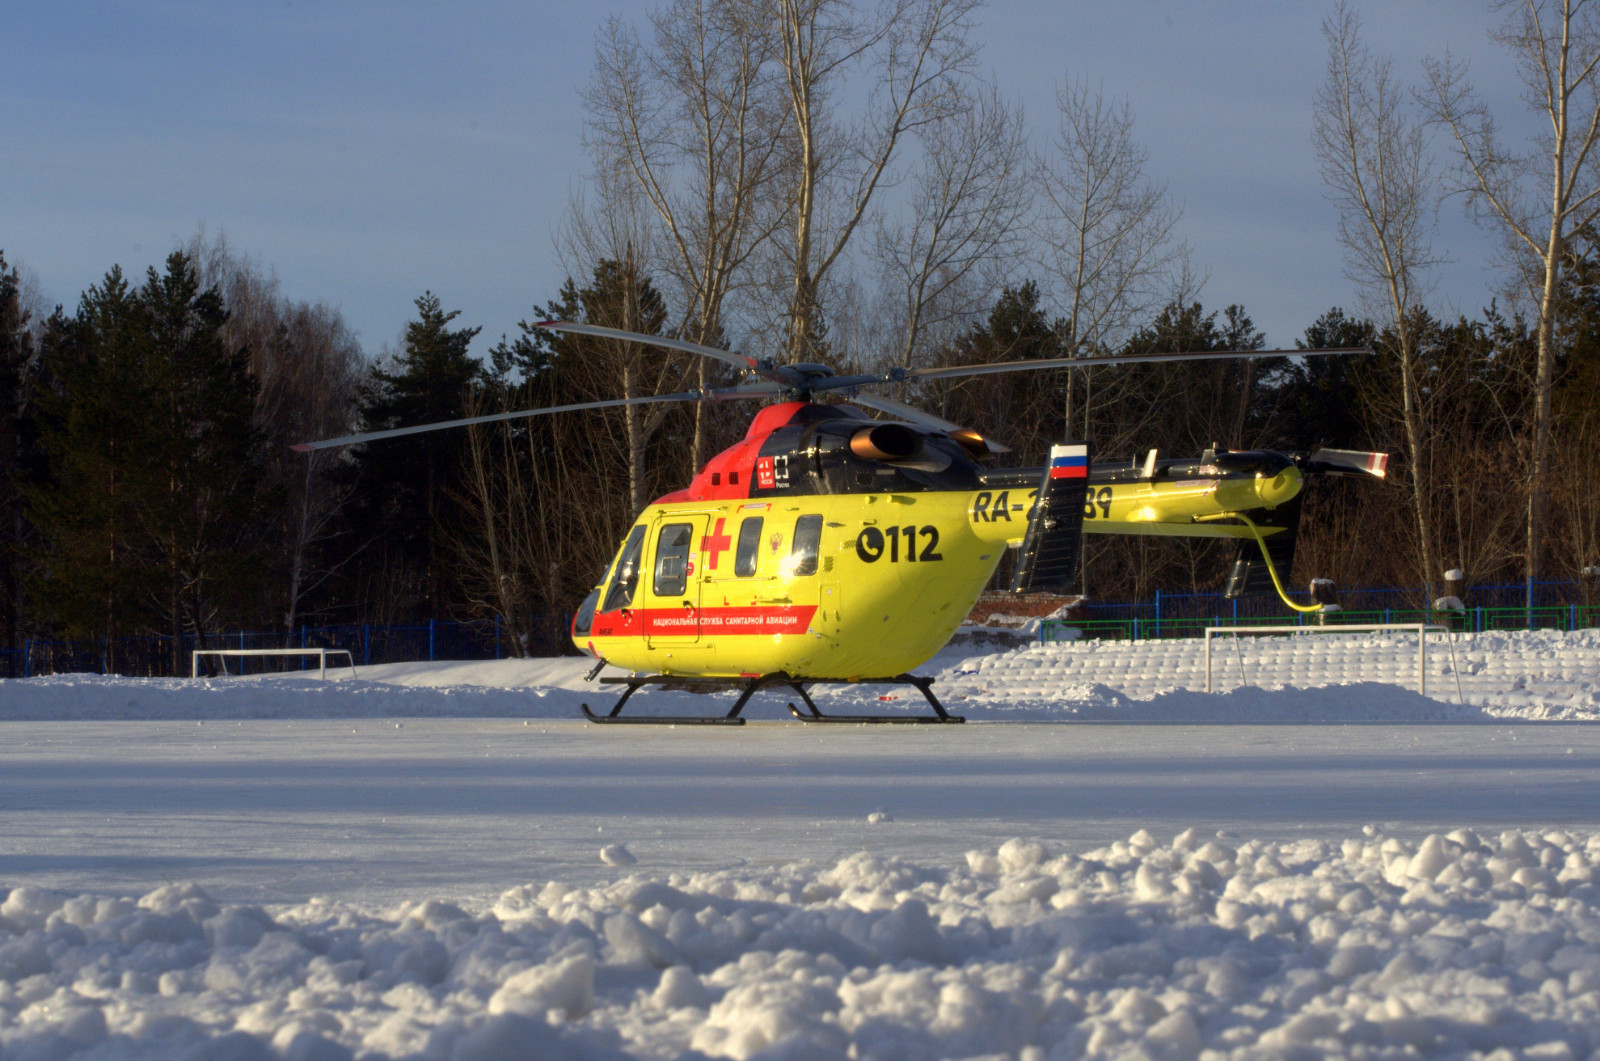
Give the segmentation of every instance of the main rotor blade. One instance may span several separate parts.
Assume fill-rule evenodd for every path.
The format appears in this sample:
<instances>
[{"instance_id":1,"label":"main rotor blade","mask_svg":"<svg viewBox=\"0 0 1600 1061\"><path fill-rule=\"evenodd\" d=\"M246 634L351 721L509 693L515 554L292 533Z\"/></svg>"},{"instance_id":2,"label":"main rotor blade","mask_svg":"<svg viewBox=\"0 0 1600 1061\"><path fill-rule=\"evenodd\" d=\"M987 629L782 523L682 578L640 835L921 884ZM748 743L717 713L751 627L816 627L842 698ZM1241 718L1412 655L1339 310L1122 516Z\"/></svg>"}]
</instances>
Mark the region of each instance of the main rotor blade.
<instances>
[{"instance_id":1,"label":"main rotor blade","mask_svg":"<svg viewBox=\"0 0 1600 1061\"><path fill-rule=\"evenodd\" d=\"M962 430L962 426L948 421L904 403L877 395L857 394L849 397L846 400L866 407L898 416L903 419L921 426L942 431L955 431Z\"/></svg>"},{"instance_id":2,"label":"main rotor blade","mask_svg":"<svg viewBox=\"0 0 1600 1061\"><path fill-rule=\"evenodd\" d=\"M472 417L401 428L359 433L330 439L294 444L290 448L298 453L447 429L564 412L681 401L724 400L747 398L767 398L779 393L775 385L759 383L751 386L704 391L697 391L580 403Z\"/></svg>"},{"instance_id":3,"label":"main rotor blade","mask_svg":"<svg viewBox=\"0 0 1600 1061\"><path fill-rule=\"evenodd\" d=\"M978 365L912 369L904 373L907 379L936 379L1042 369L1202 360L1216 360L1292 356L1342 355L1373 352L1366 348L1320 348L1304 350L1192 351L1171 353L1153 353L1015 361Z\"/></svg>"},{"instance_id":4,"label":"main rotor blade","mask_svg":"<svg viewBox=\"0 0 1600 1061\"><path fill-rule=\"evenodd\" d=\"M532 327L556 331L651 345L710 357L742 368L761 371L763 366L755 359L725 350L676 339L581 323L548 320L535 323Z\"/></svg>"},{"instance_id":5,"label":"main rotor blade","mask_svg":"<svg viewBox=\"0 0 1600 1061\"><path fill-rule=\"evenodd\" d=\"M896 382L892 376L881 374L864 374L852 376L829 376L812 378L807 381L809 388L815 392L855 388L880 384Z\"/></svg>"}]
</instances>

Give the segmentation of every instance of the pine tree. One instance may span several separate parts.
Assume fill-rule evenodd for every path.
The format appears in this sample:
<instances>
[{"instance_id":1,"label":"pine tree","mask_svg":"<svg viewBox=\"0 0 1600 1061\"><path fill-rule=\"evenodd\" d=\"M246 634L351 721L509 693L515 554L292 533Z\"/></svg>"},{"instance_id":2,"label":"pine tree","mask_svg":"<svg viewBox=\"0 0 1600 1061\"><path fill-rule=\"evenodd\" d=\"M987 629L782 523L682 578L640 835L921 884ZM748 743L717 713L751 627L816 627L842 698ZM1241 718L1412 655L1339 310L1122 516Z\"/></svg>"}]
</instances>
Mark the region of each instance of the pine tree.
<instances>
[{"instance_id":1,"label":"pine tree","mask_svg":"<svg viewBox=\"0 0 1600 1061\"><path fill-rule=\"evenodd\" d=\"M1196 454L1213 443L1236 449L1249 448L1263 441L1269 429L1257 411L1257 394L1271 386L1285 359L1269 359L1257 365L1252 358L1201 364L1185 362L1105 369L1122 389L1102 407L1107 418L1098 423L1138 425L1137 434L1125 434L1120 445L1135 455L1151 445L1168 454ZM1242 306L1231 305L1222 311L1222 320L1196 303L1166 305L1151 324L1133 334L1122 353L1237 350L1262 349L1266 341Z\"/></svg>"},{"instance_id":2,"label":"pine tree","mask_svg":"<svg viewBox=\"0 0 1600 1061\"><path fill-rule=\"evenodd\" d=\"M1013 447L1020 462L1042 461L1052 441L1058 439L1061 428L1062 373L1048 371L1008 373L972 377L947 386L934 398L939 414ZM960 365L1065 357L1067 352L1060 338L1066 333L1065 321L1047 316L1037 284L1031 280L1003 289L986 320L956 337L941 362Z\"/></svg>"},{"instance_id":3,"label":"pine tree","mask_svg":"<svg viewBox=\"0 0 1600 1061\"><path fill-rule=\"evenodd\" d=\"M465 455L465 433L449 431L385 440L368 445L359 459L363 491L358 514L365 536L377 543L377 560L384 568L385 601L379 609L411 618L432 617L448 611L455 604L448 573L446 536L464 532L465 520L449 491ZM363 430L380 430L463 418L469 389L484 378L484 367L468 350L480 328L450 328L460 311L444 311L438 297L427 291L415 301L419 317L406 325L401 350L389 363L375 366L362 394Z\"/></svg>"},{"instance_id":4,"label":"pine tree","mask_svg":"<svg viewBox=\"0 0 1600 1061\"><path fill-rule=\"evenodd\" d=\"M139 629L171 634L174 654L184 633L202 635L224 611L236 615L250 597L259 556L253 509L262 502L260 437L251 423L256 391L242 351L227 350L219 334L227 312L216 290L202 291L191 260L175 252L160 275L152 268L142 288L134 292L118 268L84 294L74 318L57 313L46 326L42 353L48 384L39 404L44 475L27 490L29 516L51 547L32 594L56 627L68 636L112 639Z\"/></svg>"},{"instance_id":5,"label":"pine tree","mask_svg":"<svg viewBox=\"0 0 1600 1061\"><path fill-rule=\"evenodd\" d=\"M559 333L549 343L562 379L571 383L590 400L630 398L682 391L696 385L698 361L645 344ZM614 434L627 474L626 522L631 520L669 479L677 487L698 469L686 468L684 458L692 453L692 439L679 444L672 436L687 423L692 437L692 417L684 406L665 403L609 410L602 415ZM569 277L558 300L546 307L553 318L588 323L642 334L660 334L669 316L664 298L650 276L642 274L635 264L606 259L598 263L589 282L581 288Z\"/></svg>"},{"instance_id":6,"label":"pine tree","mask_svg":"<svg viewBox=\"0 0 1600 1061\"><path fill-rule=\"evenodd\" d=\"M69 637L115 639L138 624L147 584L138 542L138 498L147 469L142 457L150 450L153 391L144 366L143 310L119 267L112 269L101 284L88 288L71 318L58 311L45 326L41 352L46 382L40 396L41 445L45 461L45 473L25 490L29 518L48 545L46 560L31 582L29 595L54 631Z\"/></svg>"},{"instance_id":7,"label":"pine tree","mask_svg":"<svg viewBox=\"0 0 1600 1061\"><path fill-rule=\"evenodd\" d=\"M1306 358L1273 397L1282 424L1280 448L1308 450L1320 445L1350 449L1366 448L1369 440L1360 416L1362 383L1388 366L1378 364L1376 354ZM1378 331L1372 321L1348 317L1342 309L1335 306L1320 316L1305 332L1300 348L1374 348Z\"/></svg>"},{"instance_id":8,"label":"pine tree","mask_svg":"<svg viewBox=\"0 0 1600 1061\"><path fill-rule=\"evenodd\" d=\"M143 459L161 474L142 501L157 606L165 613L164 628L175 637L186 631L202 638L224 609L239 616L246 588L252 584L261 543L251 511L257 502L263 467L262 436L252 424L257 392L245 349L228 349L221 335L228 313L217 290L202 290L192 262L181 252L170 255L164 275L151 270L140 293L148 336L148 369L155 405L148 411L154 428L151 449Z\"/></svg>"},{"instance_id":9,"label":"pine tree","mask_svg":"<svg viewBox=\"0 0 1600 1061\"><path fill-rule=\"evenodd\" d=\"M4 253L0 250L0 646L15 650L19 642L23 602L21 586L27 530L22 494L31 425L30 394L35 361L29 317L22 304L18 273L6 265Z\"/></svg>"}]
</instances>

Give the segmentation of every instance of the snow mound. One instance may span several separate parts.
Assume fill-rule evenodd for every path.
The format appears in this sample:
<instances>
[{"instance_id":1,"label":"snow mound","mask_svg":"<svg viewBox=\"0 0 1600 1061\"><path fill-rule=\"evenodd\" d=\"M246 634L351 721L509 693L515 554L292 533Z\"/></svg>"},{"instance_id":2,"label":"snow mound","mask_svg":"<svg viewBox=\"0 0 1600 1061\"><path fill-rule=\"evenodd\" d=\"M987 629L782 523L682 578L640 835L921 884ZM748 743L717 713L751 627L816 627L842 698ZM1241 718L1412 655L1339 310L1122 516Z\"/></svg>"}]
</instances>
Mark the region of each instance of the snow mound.
<instances>
[{"instance_id":1,"label":"snow mound","mask_svg":"<svg viewBox=\"0 0 1600 1061\"><path fill-rule=\"evenodd\" d=\"M434 684L425 680L382 681L365 678L322 681L316 678L232 679L138 679L82 674L70 674L20 680L0 680L0 721L105 720L215 720L402 717L521 718L577 717L581 695L553 686L492 686L473 683Z\"/></svg>"},{"instance_id":2,"label":"snow mound","mask_svg":"<svg viewBox=\"0 0 1600 1061\"><path fill-rule=\"evenodd\" d=\"M609 866L625 866L637 864L637 859L624 844L610 844L601 848L599 855L601 862Z\"/></svg>"},{"instance_id":3,"label":"snow mound","mask_svg":"<svg viewBox=\"0 0 1600 1061\"><path fill-rule=\"evenodd\" d=\"M1418 667L1416 636L1398 633L1313 635L1219 639L1212 644L1212 694L1206 694L1205 646L1201 639L1130 641L1087 640L1033 645L980 655L938 660L936 692L970 718L1053 719L1146 722L1349 722L1600 721L1600 631L1516 631L1429 638L1426 698L1417 693Z\"/></svg>"},{"instance_id":4,"label":"snow mound","mask_svg":"<svg viewBox=\"0 0 1600 1061\"><path fill-rule=\"evenodd\" d=\"M6 1057L487 1058L726 1058L1161 1057L1587 1056L1600 1040L1600 835L1540 830L1481 836L1466 828L1406 841L1372 829L1343 841L1235 842L1191 829L1165 840L1141 828L1125 840L1077 855L1022 838L968 853L965 866L937 867L862 852L828 864L626 879L595 887L521 885L478 914L432 898L373 912L322 899L283 909L222 904L193 884L167 885L136 900L12 888L0 905L0 1050Z\"/></svg>"},{"instance_id":5,"label":"snow mound","mask_svg":"<svg viewBox=\"0 0 1600 1061\"><path fill-rule=\"evenodd\" d=\"M1481 707L1441 702L1395 686L1374 682L1360 682L1309 689L1246 687L1212 695L1171 688L1137 700L1101 683L1065 685L1048 698L1012 698L1016 695L972 690L960 707L966 717L977 720L1076 721L1147 723L1309 723L1324 724L1418 722L1479 722L1504 720Z\"/></svg>"}]
</instances>

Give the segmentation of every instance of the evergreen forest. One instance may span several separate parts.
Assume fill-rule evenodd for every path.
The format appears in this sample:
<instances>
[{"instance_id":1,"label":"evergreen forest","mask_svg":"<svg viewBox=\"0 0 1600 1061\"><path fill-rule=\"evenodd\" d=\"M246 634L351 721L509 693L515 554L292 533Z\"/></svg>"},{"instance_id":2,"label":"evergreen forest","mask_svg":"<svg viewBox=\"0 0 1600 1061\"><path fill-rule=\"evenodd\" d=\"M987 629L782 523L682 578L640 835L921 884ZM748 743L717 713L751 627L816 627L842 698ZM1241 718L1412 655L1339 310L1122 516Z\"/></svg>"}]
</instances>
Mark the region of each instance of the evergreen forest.
<instances>
[{"instance_id":1,"label":"evergreen forest","mask_svg":"<svg viewBox=\"0 0 1600 1061\"><path fill-rule=\"evenodd\" d=\"M479 359L468 348L479 330L424 292L396 350L369 360L328 308L283 301L238 261L179 250L141 279L113 267L74 307L35 321L21 307L16 269L0 265L0 369L4 374L4 541L0 556L4 648L30 637L96 640L143 634L214 635L223 629L296 630L299 625L499 617L527 653L562 651L565 624L644 502L686 484L694 469L695 404L644 406L649 420L630 429L626 409L545 416L301 454L289 445L312 438L618 396L621 357L660 394L694 387L701 367L692 357L521 327ZM1414 586L1418 600L1437 590L1442 572L1423 572L1408 501L1414 488L1426 495L1435 556L1479 582L1515 582L1523 575L1521 482L1534 341L1526 322L1488 310L1448 322L1419 311L1412 323L1427 380L1424 464L1394 460L1389 481L1311 480L1293 581L1329 576L1342 585ZM1334 306L1306 327L1301 346L1368 346L1370 355L1075 369L1078 401L1101 460L1197 454L1207 446L1307 451L1321 445L1402 453L1391 334ZM1591 399L1600 365L1600 292L1587 282L1595 265L1575 259L1556 390L1557 439L1543 570L1550 579L1581 579L1600 548L1600 502L1594 489L1600 406ZM1037 464L1062 433L1068 373L988 375L925 388L913 401L1013 446L1007 461ZM1094 600L1146 599L1152 592L1218 588L1232 544L1159 538L1091 538L1084 587ZM936 363L954 365L1061 356L1060 329L1034 283L1004 287L989 310L953 336ZM534 315L661 332L670 312L651 279L607 261L581 282L572 280ZM1262 348L1264 340L1241 305L1212 310L1194 302L1165 306L1126 341L1124 352ZM708 453L737 441L755 407L719 407L704 429Z\"/></svg>"},{"instance_id":2,"label":"evergreen forest","mask_svg":"<svg viewBox=\"0 0 1600 1061\"><path fill-rule=\"evenodd\" d=\"M303 625L495 618L519 655L564 651L566 623L640 510L742 436L754 404L651 404L527 418L304 453L293 443L516 410L701 390L735 381L717 362L639 344L548 333L528 323L555 317L857 372L1170 351L1267 349L1241 292L1208 293L1170 189L1150 179L1129 106L1100 86L1064 78L1050 126L1031 127L981 65L974 0L915 0L862 10L835 0L787 4L671 0L635 19L604 22L584 103L587 182L552 235L567 280L555 291L529 291L524 322L463 320L447 289L470 278L426 278L401 335L366 350L334 306L286 297L271 270L203 232L138 276L113 263L70 304L50 306L27 281L26 248L0 247L0 650L37 638L105 642L147 634L205 639L225 630L280 630L288 642ZM1534 134L1525 152L1505 150L1488 109L1449 58L1425 64L1421 85L1403 85L1342 3L1323 22L1328 60L1309 128L1349 281L1285 346L1365 348L1356 356L1088 366L898 385L886 393L1010 445L1009 462L1039 465L1053 440L1089 438L1102 462L1197 456L1208 447L1306 452L1320 446L1390 453L1388 480L1314 479L1308 488L1291 582L1400 587L1425 608L1453 568L1472 584L1572 582L1591 604L1600 560L1600 83L1600 28L1563 9L1507 9L1502 58L1523 77ZM1233 545L1200 540L1090 537L1082 590L1097 602L1220 588ZM1484 306L1446 314L1428 303L1438 211L1463 206L1506 247Z\"/></svg>"}]
</instances>

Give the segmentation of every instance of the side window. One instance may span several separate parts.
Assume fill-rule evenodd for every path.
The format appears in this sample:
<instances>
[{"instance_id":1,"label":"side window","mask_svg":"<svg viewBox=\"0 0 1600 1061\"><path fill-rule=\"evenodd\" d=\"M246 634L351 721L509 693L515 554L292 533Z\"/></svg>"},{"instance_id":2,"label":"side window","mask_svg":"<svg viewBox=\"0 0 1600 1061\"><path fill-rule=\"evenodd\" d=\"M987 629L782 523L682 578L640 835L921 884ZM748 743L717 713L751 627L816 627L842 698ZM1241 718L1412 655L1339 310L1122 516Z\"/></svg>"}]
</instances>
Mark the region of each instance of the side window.
<instances>
[{"instance_id":1,"label":"side window","mask_svg":"<svg viewBox=\"0 0 1600 1061\"><path fill-rule=\"evenodd\" d=\"M600 612L612 612L632 604L637 586L642 550L646 529L642 526L635 526L631 532L619 555L610 585Z\"/></svg>"},{"instance_id":2,"label":"side window","mask_svg":"<svg viewBox=\"0 0 1600 1061\"><path fill-rule=\"evenodd\" d=\"M684 593L687 583L687 566L692 536L692 524L669 524L662 527L658 535L653 590L657 597L677 596Z\"/></svg>"},{"instance_id":3,"label":"side window","mask_svg":"<svg viewBox=\"0 0 1600 1061\"><path fill-rule=\"evenodd\" d=\"M817 572L822 522L822 515L803 515L797 519L795 528L791 553L791 567L793 575L813 575Z\"/></svg>"},{"instance_id":4,"label":"side window","mask_svg":"<svg viewBox=\"0 0 1600 1061\"><path fill-rule=\"evenodd\" d=\"M741 522L738 538L735 565L735 577L750 577L756 574L759 557L763 517L749 517Z\"/></svg>"}]
</instances>

